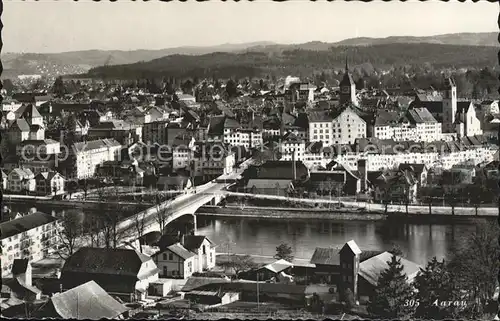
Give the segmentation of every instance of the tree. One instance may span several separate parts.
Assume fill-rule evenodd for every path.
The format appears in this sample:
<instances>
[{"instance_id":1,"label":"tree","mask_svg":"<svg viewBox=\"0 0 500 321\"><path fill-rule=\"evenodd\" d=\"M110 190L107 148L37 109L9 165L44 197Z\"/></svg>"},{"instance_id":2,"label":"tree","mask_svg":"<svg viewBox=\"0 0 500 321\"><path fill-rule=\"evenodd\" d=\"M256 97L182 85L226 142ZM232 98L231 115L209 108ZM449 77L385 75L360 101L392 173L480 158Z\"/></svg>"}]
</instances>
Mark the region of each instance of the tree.
<instances>
[{"instance_id":1,"label":"tree","mask_svg":"<svg viewBox=\"0 0 500 321\"><path fill-rule=\"evenodd\" d=\"M462 290L468 290L471 302L476 302L476 307L480 313L486 304L491 300L494 294L497 283L497 279L499 268L499 263L498 258L500 254L500 246L498 242L499 229L497 225L489 223L479 223L474 231L460 242L453 248L449 265L455 279L458 283L458 287Z\"/></svg>"},{"instance_id":2,"label":"tree","mask_svg":"<svg viewBox=\"0 0 500 321\"><path fill-rule=\"evenodd\" d=\"M2 82L2 88L6 90L8 95L10 95L16 90L16 86L13 83L11 79L4 79Z\"/></svg>"},{"instance_id":3,"label":"tree","mask_svg":"<svg viewBox=\"0 0 500 321\"><path fill-rule=\"evenodd\" d=\"M294 258L293 253L291 246L285 243L283 243L276 247L276 253L274 256L274 258L278 260L283 259L289 262L292 262Z\"/></svg>"},{"instance_id":4,"label":"tree","mask_svg":"<svg viewBox=\"0 0 500 321\"><path fill-rule=\"evenodd\" d=\"M226 84L226 92L229 98L237 97L238 93L237 84L231 78Z\"/></svg>"},{"instance_id":5,"label":"tree","mask_svg":"<svg viewBox=\"0 0 500 321\"><path fill-rule=\"evenodd\" d=\"M413 296L413 288L408 282L408 277L403 271L403 267L400 259L393 255L390 262L388 261L388 268L382 272L379 278L375 293L368 305L368 312L383 318L400 318L408 316L412 311L412 307L408 306L408 302Z\"/></svg>"},{"instance_id":6,"label":"tree","mask_svg":"<svg viewBox=\"0 0 500 321\"><path fill-rule=\"evenodd\" d=\"M78 244L79 239L83 234L83 225L85 218L84 213L80 210L67 210L63 215L61 222L61 227L58 231L59 235L59 241L63 246L66 253L62 253L58 251L58 253L62 258L66 258L72 255L75 251Z\"/></svg>"},{"instance_id":7,"label":"tree","mask_svg":"<svg viewBox=\"0 0 500 321\"><path fill-rule=\"evenodd\" d=\"M387 251L390 253L395 256L402 257L403 257L403 252L400 246L394 243L390 251Z\"/></svg>"},{"instance_id":8,"label":"tree","mask_svg":"<svg viewBox=\"0 0 500 321\"><path fill-rule=\"evenodd\" d=\"M463 307L453 305L449 306L439 304L442 302L459 302L461 299L459 293L459 289L457 289L451 272L446 265L444 260L440 262L435 256L431 261L428 262L425 268L420 270L415 279L414 285L418 292L416 298L418 305L415 312L416 317L424 319L431 319L458 318Z\"/></svg>"},{"instance_id":9,"label":"tree","mask_svg":"<svg viewBox=\"0 0 500 321\"><path fill-rule=\"evenodd\" d=\"M454 215L455 215L455 208L458 203L458 199L459 195L456 189L457 188L452 188L446 193L445 194L445 198L446 202L451 208L451 214Z\"/></svg>"},{"instance_id":10,"label":"tree","mask_svg":"<svg viewBox=\"0 0 500 321\"><path fill-rule=\"evenodd\" d=\"M145 227L145 213L144 211L140 211L139 213L134 215L134 226L137 233L137 238L139 239L143 236ZM140 251L142 254L142 246L140 246Z\"/></svg>"},{"instance_id":11,"label":"tree","mask_svg":"<svg viewBox=\"0 0 500 321\"><path fill-rule=\"evenodd\" d=\"M161 195L157 194L155 196L156 210L155 217L156 221L159 225L160 229L160 233L163 235L165 232L165 228L167 224L167 221L168 213L167 209L163 208L160 196Z\"/></svg>"},{"instance_id":12,"label":"tree","mask_svg":"<svg viewBox=\"0 0 500 321\"><path fill-rule=\"evenodd\" d=\"M66 187L69 194L69 198L71 199L72 194L76 192L78 189L78 185L76 181L72 180L68 181L67 180L67 185Z\"/></svg>"},{"instance_id":13,"label":"tree","mask_svg":"<svg viewBox=\"0 0 500 321\"><path fill-rule=\"evenodd\" d=\"M253 259L250 255L240 255L232 254L229 259L228 261L222 263L222 265L226 268L233 269L236 275L240 274L241 272L250 270L255 268L257 266L256 265Z\"/></svg>"},{"instance_id":14,"label":"tree","mask_svg":"<svg viewBox=\"0 0 500 321\"><path fill-rule=\"evenodd\" d=\"M66 89L63 81L62 76L60 76L56 78L53 85L52 90L55 95L55 96L60 97L64 96L66 93Z\"/></svg>"}]
</instances>

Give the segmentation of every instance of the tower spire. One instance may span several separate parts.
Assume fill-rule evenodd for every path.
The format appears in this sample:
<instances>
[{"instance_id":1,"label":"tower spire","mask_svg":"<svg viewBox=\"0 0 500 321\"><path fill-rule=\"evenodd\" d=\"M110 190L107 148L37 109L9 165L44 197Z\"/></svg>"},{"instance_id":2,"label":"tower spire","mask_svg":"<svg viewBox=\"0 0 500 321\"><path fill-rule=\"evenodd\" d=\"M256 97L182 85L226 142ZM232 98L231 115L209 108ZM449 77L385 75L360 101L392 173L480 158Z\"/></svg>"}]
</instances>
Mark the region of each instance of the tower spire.
<instances>
[{"instance_id":1,"label":"tower spire","mask_svg":"<svg viewBox=\"0 0 500 321\"><path fill-rule=\"evenodd\" d=\"M345 62L345 71L348 72L348 60L347 55L346 53Z\"/></svg>"}]
</instances>

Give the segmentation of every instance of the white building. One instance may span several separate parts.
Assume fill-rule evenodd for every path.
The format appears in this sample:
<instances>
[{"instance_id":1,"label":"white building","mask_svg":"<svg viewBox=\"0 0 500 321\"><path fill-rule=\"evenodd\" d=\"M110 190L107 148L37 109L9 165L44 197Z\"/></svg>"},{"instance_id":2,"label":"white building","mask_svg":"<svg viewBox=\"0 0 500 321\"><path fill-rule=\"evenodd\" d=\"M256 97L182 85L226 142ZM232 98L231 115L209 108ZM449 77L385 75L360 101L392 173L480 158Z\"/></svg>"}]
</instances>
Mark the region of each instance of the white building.
<instances>
[{"instance_id":1,"label":"white building","mask_svg":"<svg viewBox=\"0 0 500 321\"><path fill-rule=\"evenodd\" d=\"M24 192L34 192L36 188L35 176L33 172L29 169L25 168L15 168L8 174L7 181L7 187L9 191L17 193Z\"/></svg>"},{"instance_id":2,"label":"white building","mask_svg":"<svg viewBox=\"0 0 500 321\"><path fill-rule=\"evenodd\" d=\"M334 113L314 111L309 114L309 141L314 142L321 141L324 145L329 146L335 144L353 144L357 138L366 138L366 123L352 108L348 107Z\"/></svg>"},{"instance_id":3,"label":"white building","mask_svg":"<svg viewBox=\"0 0 500 321\"><path fill-rule=\"evenodd\" d=\"M459 137L468 136L481 135L483 132L481 128L481 122L476 115L476 111L472 102L467 101L457 103L457 111L455 119L455 130Z\"/></svg>"},{"instance_id":4,"label":"white building","mask_svg":"<svg viewBox=\"0 0 500 321\"><path fill-rule=\"evenodd\" d=\"M2 270L1 275L3 279L6 276L10 275L12 266L14 259L29 259L29 261L37 261L42 259L48 255L51 249L53 249L57 243L57 229L59 228L57 219L50 215L40 212L36 212L7 222L1 223L0 228L2 232L0 236L2 251L2 257L1 264Z\"/></svg>"},{"instance_id":5,"label":"white building","mask_svg":"<svg viewBox=\"0 0 500 321\"><path fill-rule=\"evenodd\" d=\"M118 157L122 146L115 139L101 139L99 140L89 141L85 142L75 143L74 150L76 157L76 173L68 173L69 179L73 176L78 179L94 177L97 165L103 164L106 161L116 160Z\"/></svg>"},{"instance_id":6,"label":"white building","mask_svg":"<svg viewBox=\"0 0 500 321\"><path fill-rule=\"evenodd\" d=\"M415 131L415 141L431 142L436 141L441 139L442 131L442 126L432 115L426 108L414 108L408 111L407 116L413 128L409 129Z\"/></svg>"}]
</instances>

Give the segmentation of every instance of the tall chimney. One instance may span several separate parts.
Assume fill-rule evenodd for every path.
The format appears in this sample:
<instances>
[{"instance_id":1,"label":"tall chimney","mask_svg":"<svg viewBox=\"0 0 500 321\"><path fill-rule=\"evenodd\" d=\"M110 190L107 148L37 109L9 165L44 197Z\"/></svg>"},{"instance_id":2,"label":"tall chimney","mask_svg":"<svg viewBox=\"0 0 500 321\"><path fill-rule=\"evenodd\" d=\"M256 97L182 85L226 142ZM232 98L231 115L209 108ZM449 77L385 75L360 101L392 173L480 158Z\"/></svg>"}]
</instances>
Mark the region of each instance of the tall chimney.
<instances>
[{"instance_id":1,"label":"tall chimney","mask_svg":"<svg viewBox=\"0 0 500 321\"><path fill-rule=\"evenodd\" d=\"M367 168L366 159L359 159L358 162L358 170L361 176L360 178L361 180L361 192L365 192L367 187Z\"/></svg>"},{"instance_id":2,"label":"tall chimney","mask_svg":"<svg viewBox=\"0 0 500 321\"><path fill-rule=\"evenodd\" d=\"M293 149L292 152L292 158L293 174L293 180L295 181L297 178L296 164L295 155L295 149Z\"/></svg>"}]
</instances>

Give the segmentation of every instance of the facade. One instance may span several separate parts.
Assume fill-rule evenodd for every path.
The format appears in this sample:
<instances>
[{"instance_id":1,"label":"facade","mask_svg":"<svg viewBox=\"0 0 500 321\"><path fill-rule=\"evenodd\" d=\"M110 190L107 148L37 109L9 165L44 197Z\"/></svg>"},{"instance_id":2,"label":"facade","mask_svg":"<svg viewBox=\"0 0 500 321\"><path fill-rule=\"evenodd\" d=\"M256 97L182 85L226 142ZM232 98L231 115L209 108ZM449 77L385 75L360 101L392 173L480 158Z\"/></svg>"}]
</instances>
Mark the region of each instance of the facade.
<instances>
[{"instance_id":1,"label":"facade","mask_svg":"<svg viewBox=\"0 0 500 321\"><path fill-rule=\"evenodd\" d=\"M481 122L477 117L475 108L473 103L469 101L464 102L459 102L457 105L457 111L455 119L455 131L459 137L469 136L482 135Z\"/></svg>"},{"instance_id":2,"label":"facade","mask_svg":"<svg viewBox=\"0 0 500 321\"><path fill-rule=\"evenodd\" d=\"M89 178L94 176L98 165L102 164L106 161L111 161L117 159L121 149L121 145L114 139L102 139L100 140L89 141L75 144L74 152L76 153L76 173L69 174L67 178L76 178L80 179L85 178Z\"/></svg>"},{"instance_id":3,"label":"facade","mask_svg":"<svg viewBox=\"0 0 500 321\"><path fill-rule=\"evenodd\" d=\"M409 110L407 114L407 118L412 126L411 126L410 130L414 131L414 137L415 141L424 142L431 142L436 141L441 139L442 133L442 124L439 123L426 108L414 108Z\"/></svg>"},{"instance_id":4,"label":"facade","mask_svg":"<svg viewBox=\"0 0 500 321\"><path fill-rule=\"evenodd\" d=\"M234 151L230 149L229 145L213 143L207 143L205 144L197 145L197 150L195 154L194 165L194 171L196 176L202 176L204 180L210 180L220 176L229 174L233 172L236 161L236 155Z\"/></svg>"},{"instance_id":5,"label":"facade","mask_svg":"<svg viewBox=\"0 0 500 321\"><path fill-rule=\"evenodd\" d=\"M321 142L326 146L330 146L336 144L352 144L357 138L366 138L367 128L366 123L351 107L347 107L333 113L325 112L311 112L309 115L309 140L312 142Z\"/></svg>"},{"instance_id":6,"label":"facade","mask_svg":"<svg viewBox=\"0 0 500 321\"><path fill-rule=\"evenodd\" d=\"M135 142L142 141L142 127L133 124L118 120L113 120L111 121L103 122L99 124L88 129L88 136L90 140L103 139L107 138L116 140L121 144L125 145L129 145Z\"/></svg>"},{"instance_id":7,"label":"facade","mask_svg":"<svg viewBox=\"0 0 500 321\"><path fill-rule=\"evenodd\" d=\"M37 261L46 257L53 248L57 245L58 231L59 226L57 219L50 215L41 212L37 212L9 221L0 224L2 253L2 278L10 273L14 259L28 259L31 261Z\"/></svg>"},{"instance_id":8,"label":"facade","mask_svg":"<svg viewBox=\"0 0 500 321\"><path fill-rule=\"evenodd\" d=\"M177 236L165 235L157 242L161 250L152 256L160 270L160 277L179 278L188 278L195 272L200 272L209 270L215 267L215 244L205 236L191 235L179 235Z\"/></svg>"},{"instance_id":9,"label":"facade","mask_svg":"<svg viewBox=\"0 0 500 321\"><path fill-rule=\"evenodd\" d=\"M167 143L167 127L169 122L166 120L157 120L159 121L148 122L144 123L143 128L142 139L144 143L150 144L157 143L162 145Z\"/></svg>"},{"instance_id":10,"label":"facade","mask_svg":"<svg viewBox=\"0 0 500 321\"><path fill-rule=\"evenodd\" d=\"M35 177L36 187L36 193L39 195L60 195L65 193L65 181L64 177L57 172L53 171L48 171L46 172L42 172L38 173Z\"/></svg>"},{"instance_id":11,"label":"facade","mask_svg":"<svg viewBox=\"0 0 500 321\"><path fill-rule=\"evenodd\" d=\"M7 189L12 192L35 192L36 188L35 176L31 170L26 168L15 168L8 174L7 181Z\"/></svg>"},{"instance_id":12,"label":"facade","mask_svg":"<svg viewBox=\"0 0 500 321\"><path fill-rule=\"evenodd\" d=\"M289 132L283 139L280 143L279 147L279 151L281 156L281 160L286 161L297 160L301 160L301 161L305 160L306 144L304 140Z\"/></svg>"}]
</instances>

